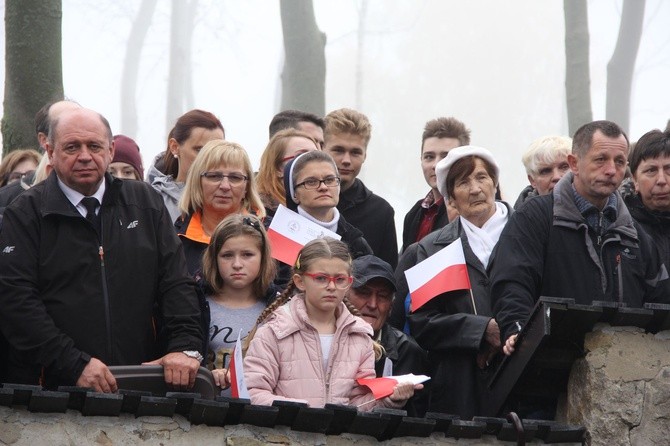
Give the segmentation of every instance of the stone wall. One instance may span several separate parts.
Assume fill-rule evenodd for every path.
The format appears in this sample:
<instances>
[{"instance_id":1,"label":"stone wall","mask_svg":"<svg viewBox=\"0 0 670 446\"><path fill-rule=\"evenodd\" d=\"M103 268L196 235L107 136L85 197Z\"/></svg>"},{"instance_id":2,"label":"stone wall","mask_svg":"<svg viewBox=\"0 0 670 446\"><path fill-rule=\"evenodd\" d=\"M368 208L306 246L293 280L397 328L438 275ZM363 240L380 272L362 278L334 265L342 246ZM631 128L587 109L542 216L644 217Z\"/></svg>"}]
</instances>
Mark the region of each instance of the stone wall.
<instances>
[{"instance_id":1,"label":"stone wall","mask_svg":"<svg viewBox=\"0 0 670 446\"><path fill-rule=\"evenodd\" d=\"M488 435L471 440L448 438L442 433L434 433L428 438L404 437L378 442L372 437L345 433L338 436L331 436L293 431L286 427L264 428L240 424L222 427L213 427L202 425L192 425L181 414L173 417L135 417L129 414L122 414L118 417L86 417L75 411L69 410L65 413L32 413L21 407L8 408L0 406L0 444L15 446L62 445L94 445L103 446L140 444L144 446L175 445L193 446L200 445L250 446L263 445L299 445L303 446L356 444L358 446L381 445L486 445L515 444L496 440L495 436Z\"/></svg>"},{"instance_id":2,"label":"stone wall","mask_svg":"<svg viewBox=\"0 0 670 446\"><path fill-rule=\"evenodd\" d=\"M607 325L597 325L591 333L587 333L584 345L585 357L574 364L570 376L567 399L567 419L569 423L584 425L587 429L587 443L593 445L670 445L670 330L653 335L634 327L611 327Z\"/></svg>"}]
</instances>

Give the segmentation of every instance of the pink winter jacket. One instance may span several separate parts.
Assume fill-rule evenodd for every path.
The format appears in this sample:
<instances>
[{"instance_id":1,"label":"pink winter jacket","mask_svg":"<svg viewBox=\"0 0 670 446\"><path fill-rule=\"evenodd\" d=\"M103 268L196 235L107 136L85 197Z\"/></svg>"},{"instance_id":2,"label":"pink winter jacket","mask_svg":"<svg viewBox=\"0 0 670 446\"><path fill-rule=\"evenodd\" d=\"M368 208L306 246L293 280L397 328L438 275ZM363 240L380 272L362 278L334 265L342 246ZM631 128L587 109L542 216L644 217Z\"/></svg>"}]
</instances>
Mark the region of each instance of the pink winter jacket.
<instances>
[{"instance_id":1,"label":"pink winter jacket","mask_svg":"<svg viewBox=\"0 0 670 446\"><path fill-rule=\"evenodd\" d=\"M314 407L322 407L328 403L356 406L373 400L373 396L366 387L359 386L355 379L375 377L371 326L361 319L352 315L342 302L337 311L336 329L333 339L327 367L324 372L319 334L310 323L306 312L303 294L298 294L272 314L265 323L260 326L251 342L244 360L244 375L252 404L271 405L274 400L305 402ZM368 410L376 406L399 407L403 404L395 403L388 398L363 406L360 410Z\"/></svg>"}]
</instances>

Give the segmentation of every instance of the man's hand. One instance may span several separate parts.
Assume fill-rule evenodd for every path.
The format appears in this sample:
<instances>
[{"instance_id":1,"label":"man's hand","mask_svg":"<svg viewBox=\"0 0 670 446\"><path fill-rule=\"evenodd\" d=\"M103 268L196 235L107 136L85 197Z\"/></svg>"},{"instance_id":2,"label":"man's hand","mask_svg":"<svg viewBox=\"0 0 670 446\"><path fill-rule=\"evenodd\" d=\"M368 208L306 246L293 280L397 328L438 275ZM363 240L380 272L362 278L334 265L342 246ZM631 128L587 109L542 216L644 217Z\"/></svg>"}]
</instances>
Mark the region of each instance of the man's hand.
<instances>
[{"instance_id":1,"label":"man's hand","mask_svg":"<svg viewBox=\"0 0 670 446\"><path fill-rule=\"evenodd\" d=\"M519 334L514 334L507 339L504 346L503 347L503 351L505 355L510 356L515 350L515 345L518 335Z\"/></svg>"},{"instance_id":2,"label":"man's hand","mask_svg":"<svg viewBox=\"0 0 670 446\"><path fill-rule=\"evenodd\" d=\"M89 387L93 388L98 392L110 393L118 391L116 380L106 365L98 359L92 357L82 372L76 383L77 386L82 387Z\"/></svg>"},{"instance_id":3,"label":"man's hand","mask_svg":"<svg viewBox=\"0 0 670 446\"><path fill-rule=\"evenodd\" d=\"M485 341L489 346L490 349L495 350L499 349L501 344L500 339L500 332L499 327L495 319L491 318L488 323L485 332Z\"/></svg>"},{"instance_id":4,"label":"man's hand","mask_svg":"<svg viewBox=\"0 0 670 446\"><path fill-rule=\"evenodd\" d=\"M488 322L484 336L484 344L481 351L478 354L476 359L478 367L482 369L486 368L494 357L499 353L501 344L500 341L500 332L499 327L495 319L491 318Z\"/></svg>"},{"instance_id":5,"label":"man's hand","mask_svg":"<svg viewBox=\"0 0 670 446\"><path fill-rule=\"evenodd\" d=\"M393 392L389 397L390 400L396 403L404 402L410 398L414 395L415 390L420 390L424 388L423 384L417 384L415 385L411 383L399 383L394 387Z\"/></svg>"},{"instance_id":6,"label":"man's hand","mask_svg":"<svg viewBox=\"0 0 670 446\"><path fill-rule=\"evenodd\" d=\"M176 389L183 390L189 389L194 386L196 377L200 364L197 359L192 358L181 352L173 352L151 362L143 363L143 365L161 365L164 369L164 375L166 384Z\"/></svg>"}]
</instances>

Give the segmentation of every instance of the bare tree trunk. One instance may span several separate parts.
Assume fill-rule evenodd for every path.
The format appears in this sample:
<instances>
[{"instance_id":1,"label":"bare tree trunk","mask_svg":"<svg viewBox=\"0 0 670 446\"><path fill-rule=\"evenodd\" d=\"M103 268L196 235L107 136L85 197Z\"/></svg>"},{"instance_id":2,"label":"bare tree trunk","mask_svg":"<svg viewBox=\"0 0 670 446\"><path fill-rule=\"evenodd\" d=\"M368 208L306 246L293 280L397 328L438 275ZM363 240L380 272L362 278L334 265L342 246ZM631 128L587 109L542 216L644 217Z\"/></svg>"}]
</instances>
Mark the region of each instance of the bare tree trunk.
<instances>
[{"instance_id":1,"label":"bare tree trunk","mask_svg":"<svg viewBox=\"0 0 670 446\"><path fill-rule=\"evenodd\" d=\"M636 59L643 30L643 23L645 7L645 0L624 0L617 43L611 59L607 67L607 88L606 115L607 119L615 122L628 133L630 129L630 108L632 85Z\"/></svg>"},{"instance_id":2,"label":"bare tree trunk","mask_svg":"<svg viewBox=\"0 0 670 446\"><path fill-rule=\"evenodd\" d=\"M592 115L590 84L589 55L589 38L587 0L564 0L566 71L566 96L569 130L571 136L582 125L593 120Z\"/></svg>"},{"instance_id":3,"label":"bare tree trunk","mask_svg":"<svg viewBox=\"0 0 670 446\"><path fill-rule=\"evenodd\" d=\"M191 78L189 74L191 67L191 45L196 2L186 2L182 0L172 0L170 48L169 76L168 84L166 124L168 129L172 128L177 118L187 111L185 109L189 95L192 102L192 93Z\"/></svg>"},{"instance_id":4,"label":"bare tree trunk","mask_svg":"<svg viewBox=\"0 0 670 446\"><path fill-rule=\"evenodd\" d=\"M136 103L136 95L137 83L141 54L145 39L151 23L157 0L143 0L141 4L136 18L132 25L126 48L126 55L122 72L121 89L121 133L136 139L138 127Z\"/></svg>"},{"instance_id":5,"label":"bare tree trunk","mask_svg":"<svg viewBox=\"0 0 670 446\"><path fill-rule=\"evenodd\" d=\"M368 0L362 0L359 12L358 41L356 68L356 79L355 102L357 111L363 109L362 99L363 89L363 74L364 70L363 67L365 59L364 48L367 18L367 13L369 4Z\"/></svg>"},{"instance_id":6,"label":"bare tree trunk","mask_svg":"<svg viewBox=\"0 0 670 446\"><path fill-rule=\"evenodd\" d=\"M63 99L61 36L62 4L60 0L5 0L5 36L6 42L4 108L4 114L2 121L3 149L4 153L20 148L38 148L34 124L34 114L47 102Z\"/></svg>"},{"instance_id":7,"label":"bare tree trunk","mask_svg":"<svg viewBox=\"0 0 670 446\"><path fill-rule=\"evenodd\" d=\"M280 6L285 54L285 62L282 74L282 94L281 109L296 109L313 113L322 117L325 113L325 78L326 70L325 51L326 35L319 30L316 22L312 0L280 0Z\"/></svg>"}]
</instances>

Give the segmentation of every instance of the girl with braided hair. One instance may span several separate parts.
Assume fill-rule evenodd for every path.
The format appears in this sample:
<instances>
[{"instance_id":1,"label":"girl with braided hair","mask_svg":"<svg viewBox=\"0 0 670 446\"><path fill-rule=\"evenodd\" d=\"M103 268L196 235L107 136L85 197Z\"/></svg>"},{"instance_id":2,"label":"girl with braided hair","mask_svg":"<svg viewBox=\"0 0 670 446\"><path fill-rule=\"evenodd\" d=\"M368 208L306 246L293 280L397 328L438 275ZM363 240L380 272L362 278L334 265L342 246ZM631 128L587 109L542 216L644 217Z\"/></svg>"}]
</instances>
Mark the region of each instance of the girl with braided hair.
<instances>
[{"instance_id":1,"label":"girl with braided hair","mask_svg":"<svg viewBox=\"0 0 670 446\"><path fill-rule=\"evenodd\" d=\"M373 395L355 381L359 378L375 378L374 363L376 354L381 355L381 346L373 344L371 326L360 318L357 311L344 297L352 283L351 270L351 258L347 245L340 241L326 237L311 241L303 247L293 268L293 276L286 289L258 318L258 327L249 345L244 362L245 378L252 404L271 405L274 400L303 402L315 407L322 407L327 403L362 406L363 410L368 410L376 405L399 408L414 394L414 386L410 384L398 384L390 396L375 402Z\"/></svg>"}]
</instances>

